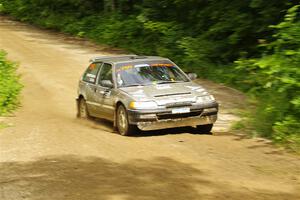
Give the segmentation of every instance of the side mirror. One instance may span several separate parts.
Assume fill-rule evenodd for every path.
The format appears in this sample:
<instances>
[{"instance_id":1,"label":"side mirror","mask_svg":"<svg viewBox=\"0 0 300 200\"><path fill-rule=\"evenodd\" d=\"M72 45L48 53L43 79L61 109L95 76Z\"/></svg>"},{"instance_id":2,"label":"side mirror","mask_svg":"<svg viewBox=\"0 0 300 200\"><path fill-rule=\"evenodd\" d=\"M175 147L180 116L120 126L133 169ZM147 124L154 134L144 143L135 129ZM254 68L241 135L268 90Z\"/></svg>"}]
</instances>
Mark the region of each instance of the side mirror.
<instances>
[{"instance_id":1,"label":"side mirror","mask_svg":"<svg viewBox=\"0 0 300 200\"><path fill-rule=\"evenodd\" d=\"M197 74L195 73L187 73L188 77L192 80L198 79L197 78Z\"/></svg>"},{"instance_id":2,"label":"side mirror","mask_svg":"<svg viewBox=\"0 0 300 200\"><path fill-rule=\"evenodd\" d=\"M113 88L113 82L112 84L111 80L102 80L101 82L101 86L109 88Z\"/></svg>"}]
</instances>

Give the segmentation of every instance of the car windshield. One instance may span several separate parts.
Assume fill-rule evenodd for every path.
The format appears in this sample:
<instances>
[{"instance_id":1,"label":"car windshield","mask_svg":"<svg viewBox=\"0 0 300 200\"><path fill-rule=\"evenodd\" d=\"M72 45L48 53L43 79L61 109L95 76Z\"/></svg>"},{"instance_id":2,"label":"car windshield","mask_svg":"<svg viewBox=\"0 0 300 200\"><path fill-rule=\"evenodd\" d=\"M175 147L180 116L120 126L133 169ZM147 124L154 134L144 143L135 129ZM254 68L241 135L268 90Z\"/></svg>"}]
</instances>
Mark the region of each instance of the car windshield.
<instances>
[{"instance_id":1,"label":"car windshield","mask_svg":"<svg viewBox=\"0 0 300 200\"><path fill-rule=\"evenodd\" d=\"M125 65L120 65L116 67L116 78L118 87L126 87L144 85L159 84L174 83L181 82L185 82L189 81L187 77L181 72L178 67L173 64L169 63L152 63L132 64Z\"/></svg>"}]
</instances>

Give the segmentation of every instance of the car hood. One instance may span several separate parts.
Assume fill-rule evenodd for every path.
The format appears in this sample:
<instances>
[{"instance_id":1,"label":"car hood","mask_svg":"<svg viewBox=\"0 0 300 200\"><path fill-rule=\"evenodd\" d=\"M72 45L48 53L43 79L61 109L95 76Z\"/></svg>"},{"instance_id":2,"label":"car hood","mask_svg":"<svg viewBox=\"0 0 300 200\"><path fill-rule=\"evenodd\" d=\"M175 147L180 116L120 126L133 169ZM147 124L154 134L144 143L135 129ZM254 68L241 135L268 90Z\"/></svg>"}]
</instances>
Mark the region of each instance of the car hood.
<instances>
[{"instance_id":1,"label":"car hood","mask_svg":"<svg viewBox=\"0 0 300 200\"><path fill-rule=\"evenodd\" d=\"M199 96L209 95L207 91L201 86L195 83L191 82L186 82L182 83L178 83L151 85L144 86L128 87L121 88L119 89L131 96L134 100L139 101L148 101L152 100L157 102L160 105L173 102L187 101L192 102L196 101L196 97Z\"/></svg>"}]
</instances>

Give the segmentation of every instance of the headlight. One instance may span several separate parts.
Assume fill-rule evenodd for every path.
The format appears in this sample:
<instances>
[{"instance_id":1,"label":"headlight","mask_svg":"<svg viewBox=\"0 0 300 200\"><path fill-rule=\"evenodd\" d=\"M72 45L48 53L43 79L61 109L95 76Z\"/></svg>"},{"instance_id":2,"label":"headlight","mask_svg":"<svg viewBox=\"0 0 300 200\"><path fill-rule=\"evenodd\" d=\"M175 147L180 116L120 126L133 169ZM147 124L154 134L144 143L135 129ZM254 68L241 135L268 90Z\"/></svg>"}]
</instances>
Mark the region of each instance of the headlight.
<instances>
[{"instance_id":1,"label":"headlight","mask_svg":"<svg viewBox=\"0 0 300 200\"><path fill-rule=\"evenodd\" d=\"M143 101L145 102L141 101L139 102L135 101L131 101L133 102L130 102L129 107L131 109L154 109L158 108L158 105L153 101Z\"/></svg>"},{"instance_id":2,"label":"headlight","mask_svg":"<svg viewBox=\"0 0 300 200\"><path fill-rule=\"evenodd\" d=\"M208 95L206 96L201 96L197 97L197 101L198 103L209 102L216 100L215 99L212 95Z\"/></svg>"}]
</instances>

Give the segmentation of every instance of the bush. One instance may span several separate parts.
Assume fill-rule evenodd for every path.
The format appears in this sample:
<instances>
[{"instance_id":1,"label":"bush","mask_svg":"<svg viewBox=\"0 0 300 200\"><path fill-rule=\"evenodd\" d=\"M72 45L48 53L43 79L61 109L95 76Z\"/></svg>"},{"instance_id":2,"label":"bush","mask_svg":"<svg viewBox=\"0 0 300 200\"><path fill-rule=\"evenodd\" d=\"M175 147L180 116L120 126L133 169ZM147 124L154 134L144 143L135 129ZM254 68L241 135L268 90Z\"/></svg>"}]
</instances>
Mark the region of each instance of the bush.
<instances>
[{"instance_id":1,"label":"bush","mask_svg":"<svg viewBox=\"0 0 300 200\"><path fill-rule=\"evenodd\" d=\"M237 79L237 82L247 86L248 91L256 96L259 101L257 109L252 117L253 121L252 126L255 127L259 134L272 139L277 142L286 144L292 148L300 147L300 68L300 21L296 18L300 5L291 8L286 15L284 21L276 26L272 26L276 31L273 42L262 45L264 52L260 58L252 59L242 59L237 62L237 70L245 74L247 80Z\"/></svg>"},{"instance_id":2,"label":"bush","mask_svg":"<svg viewBox=\"0 0 300 200\"><path fill-rule=\"evenodd\" d=\"M6 59L6 54L4 51L0 50L0 116L8 113L14 110L19 104L19 102L18 97L22 87L20 83L19 82L19 76L16 75L16 70L17 66L16 64L11 62Z\"/></svg>"},{"instance_id":3,"label":"bush","mask_svg":"<svg viewBox=\"0 0 300 200\"><path fill-rule=\"evenodd\" d=\"M261 0L242 1L232 0L230 4L227 0L204 1L194 0L185 1L181 0L164 0L158 1L150 0L138 1L120 0L26 0L0 0L1 10L20 20L74 34L92 39L97 42L121 47L140 54L151 54L171 57L175 62L180 63L199 70L200 75L218 80L224 76L215 76L211 71L211 66L218 66L221 75L233 70L231 63L247 51L248 56L258 55L256 47L258 39L269 39L272 32L267 26L278 23L282 19L284 11L296 2L292 1L275 0L268 2ZM115 4L114 9L110 8L111 4Z\"/></svg>"}]
</instances>

